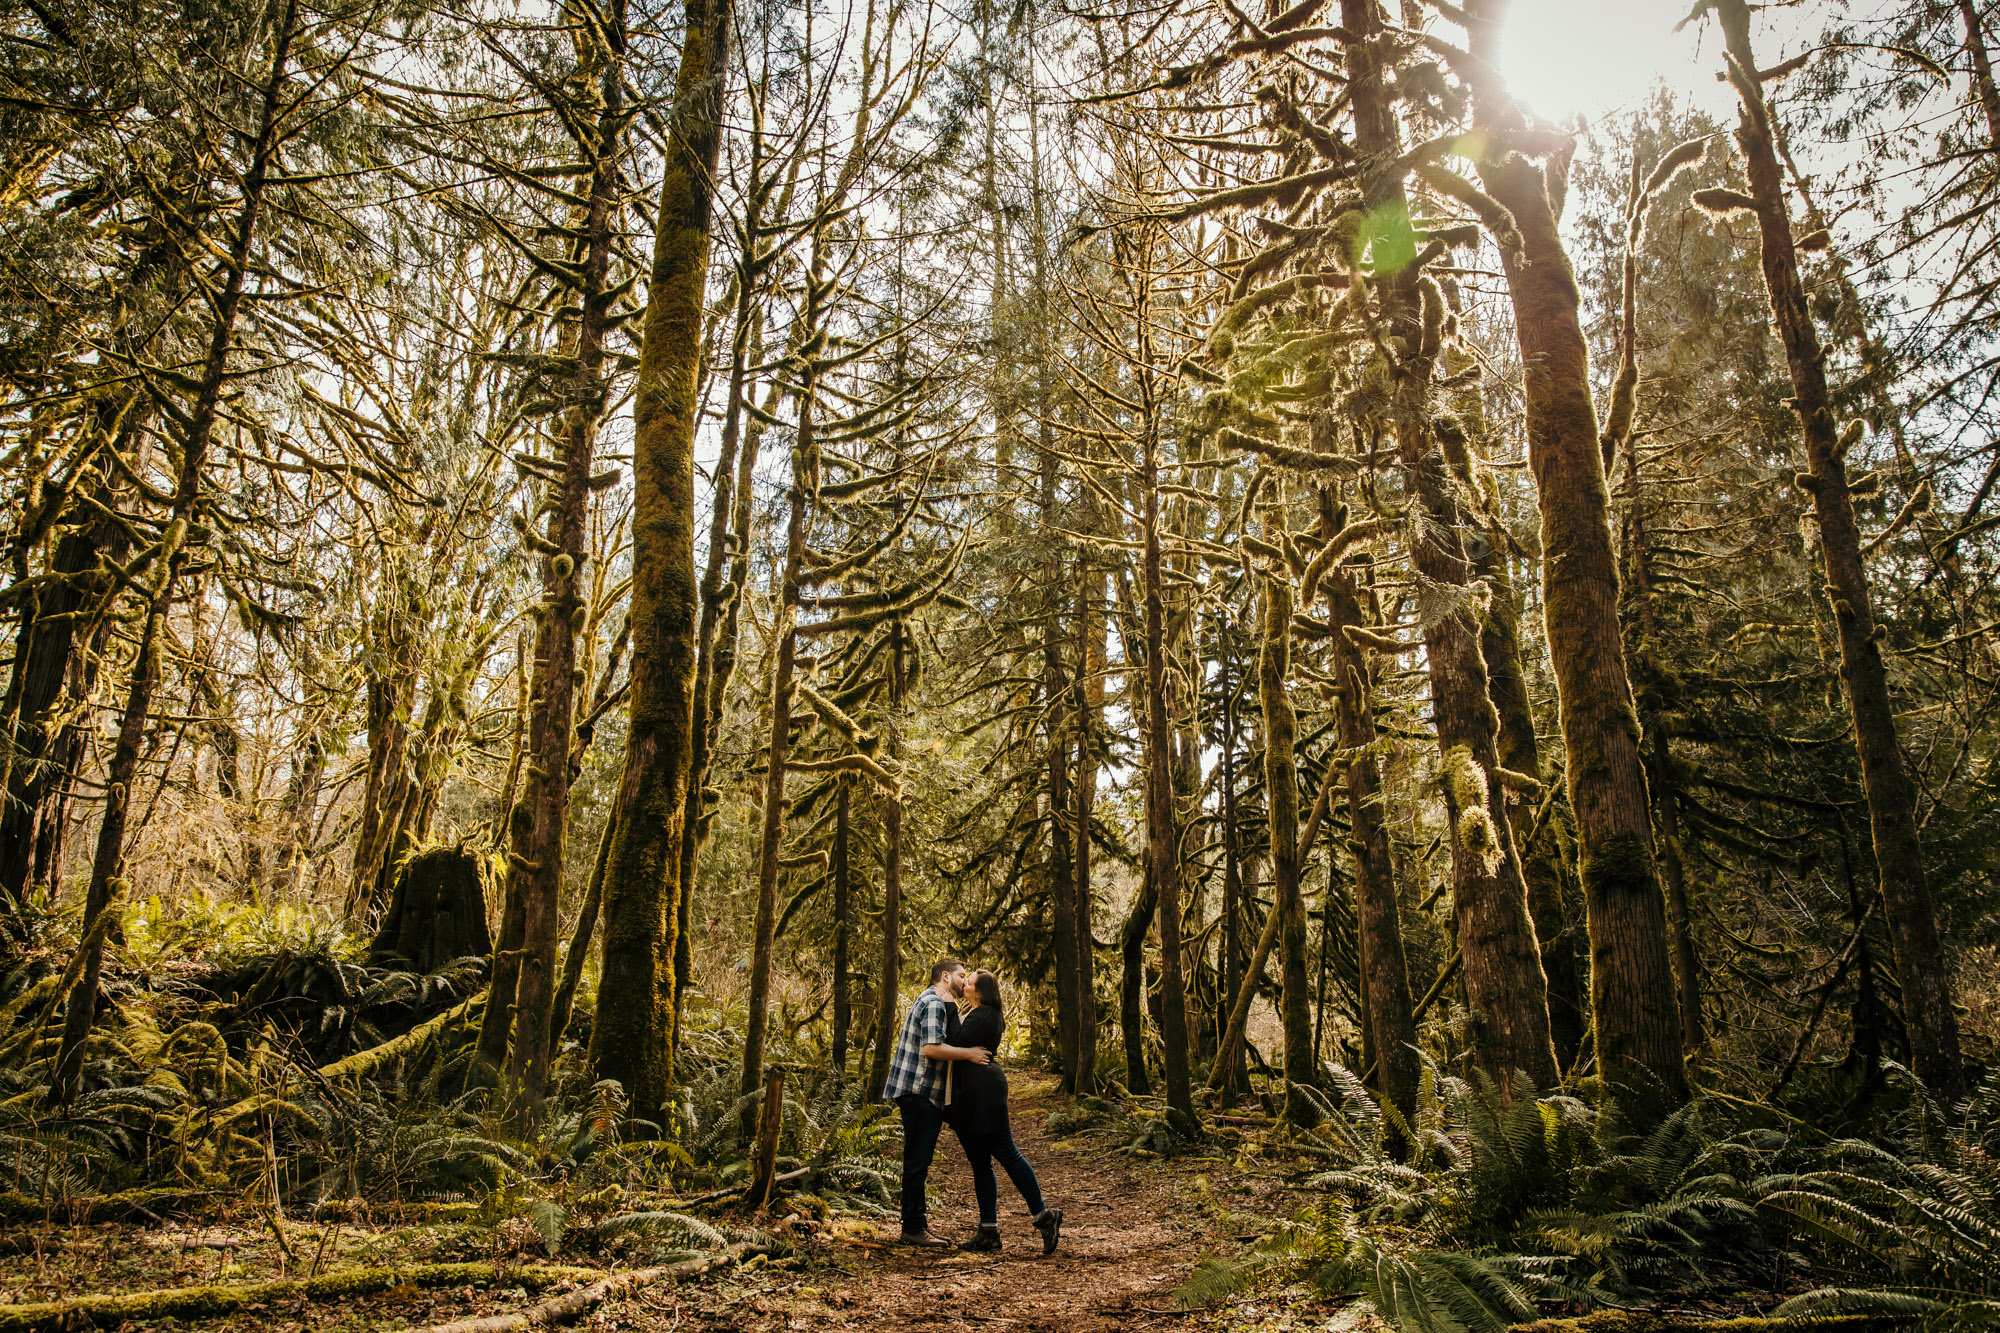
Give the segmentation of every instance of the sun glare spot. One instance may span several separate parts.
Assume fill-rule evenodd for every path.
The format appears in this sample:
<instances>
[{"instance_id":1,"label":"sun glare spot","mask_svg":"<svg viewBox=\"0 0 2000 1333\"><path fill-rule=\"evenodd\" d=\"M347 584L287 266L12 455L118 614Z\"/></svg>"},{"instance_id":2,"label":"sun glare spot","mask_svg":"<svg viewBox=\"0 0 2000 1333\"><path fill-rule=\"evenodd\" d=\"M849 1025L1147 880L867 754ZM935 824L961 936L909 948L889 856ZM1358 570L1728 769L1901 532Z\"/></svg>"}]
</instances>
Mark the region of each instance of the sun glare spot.
<instances>
[{"instance_id":1,"label":"sun glare spot","mask_svg":"<svg viewBox=\"0 0 2000 1333\"><path fill-rule=\"evenodd\" d=\"M1688 10L1687 0L1519 0L1510 7L1499 62L1513 92L1539 115L1563 123L1581 115L1592 120L1637 105L1657 78L1665 77L1677 89L1692 89L1698 98L1713 81L1707 77L1700 24L1675 33L1675 25Z\"/></svg>"}]
</instances>

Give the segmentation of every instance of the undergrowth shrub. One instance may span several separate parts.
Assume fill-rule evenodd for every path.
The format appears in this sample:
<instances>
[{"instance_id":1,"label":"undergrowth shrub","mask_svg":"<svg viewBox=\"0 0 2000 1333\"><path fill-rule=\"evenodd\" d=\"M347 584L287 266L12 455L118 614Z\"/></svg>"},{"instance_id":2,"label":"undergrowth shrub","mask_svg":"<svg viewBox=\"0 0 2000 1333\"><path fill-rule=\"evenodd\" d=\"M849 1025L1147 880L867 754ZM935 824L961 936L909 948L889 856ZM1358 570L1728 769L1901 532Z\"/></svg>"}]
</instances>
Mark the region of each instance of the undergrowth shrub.
<instances>
[{"instance_id":1,"label":"undergrowth shrub","mask_svg":"<svg viewBox=\"0 0 2000 1333\"><path fill-rule=\"evenodd\" d=\"M1325 1197L1236 1256L1207 1258L1177 1295L1192 1307L1270 1279L1307 1282L1324 1293L1361 1295L1403 1333L1495 1332L1556 1306L1740 1300L1753 1291L1784 1297L1781 1315L1869 1313L1919 1315L1938 1324L1992 1323L2000 1311L2000 1075L1988 1079L1961 1118L1941 1118L1917 1089L1904 1120L1879 1142L1828 1140L1803 1126L1772 1127L1716 1099L1696 1098L1642 1134L1627 1131L1616 1116L1566 1093L1539 1097L1524 1080L1504 1095L1490 1081L1450 1078L1427 1065L1411 1119L1378 1104L1346 1070L1329 1069L1328 1117L1313 1141L1346 1159L1305 1182ZM1807 1273L1837 1281L1803 1290Z\"/></svg>"}]
</instances>

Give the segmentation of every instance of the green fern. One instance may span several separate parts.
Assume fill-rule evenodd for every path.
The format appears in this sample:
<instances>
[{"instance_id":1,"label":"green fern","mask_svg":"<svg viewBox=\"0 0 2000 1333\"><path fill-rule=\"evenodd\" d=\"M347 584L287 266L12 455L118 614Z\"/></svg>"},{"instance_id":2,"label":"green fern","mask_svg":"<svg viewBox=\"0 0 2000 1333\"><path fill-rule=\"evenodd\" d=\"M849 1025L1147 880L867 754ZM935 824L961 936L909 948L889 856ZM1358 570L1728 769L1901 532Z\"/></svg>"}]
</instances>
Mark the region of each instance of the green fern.
<instances>
[{"instance_id":1,"label":"green fern","mask_svg":"<svg viewBox=\"0 0 2000 1333\"><path fill-rule=\"evenodd\" d=\"M682 1243L686 1248L705 1249L719 1248L729 1243L726 1234L705 1221L684 1213L668 1211L648 1211L619 1214L609 1217L589 1228L590 1239L600 1244L621 1236L665 1237Z\"/></svg>"}]
</instances>

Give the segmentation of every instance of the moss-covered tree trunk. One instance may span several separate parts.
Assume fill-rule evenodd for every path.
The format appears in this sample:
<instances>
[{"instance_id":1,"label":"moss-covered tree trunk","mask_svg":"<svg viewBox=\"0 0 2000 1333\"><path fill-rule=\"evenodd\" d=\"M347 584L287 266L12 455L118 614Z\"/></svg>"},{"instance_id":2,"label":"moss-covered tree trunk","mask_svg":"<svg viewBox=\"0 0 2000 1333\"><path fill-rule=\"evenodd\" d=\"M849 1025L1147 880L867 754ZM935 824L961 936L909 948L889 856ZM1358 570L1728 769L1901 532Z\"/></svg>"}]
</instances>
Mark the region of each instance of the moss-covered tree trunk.
<instances>
[{"instance_id":1,"label":"moss-covered tree trunk","mask_svg":"<svg viewBox=\"0 0 2000 1333\"><path fill-rule=\"evenodd\" d=\"M878 791L877 798L884 810L884 870L882 927L872 1061L868 1085L869 1100L878 1100L885 1086L897 1033L902 933L901 857L902 853L902 804L900 791ZM899 621L892 624L890 709L884 724L885 737L884 750L892 766L900 755L900 728L897 715L901 707L906 669L905 626Z\"/></svg>"},{"instance_id":2,"label":"moss-covered tree trunk","mask_svg":"<svg viewBox=\"0 0 2000 1333\"><path fill-rule=\"evenodd\" d=\"M527 1134L539 1118L548 1082L557 969L558 919L569 808L580 634L589 612L582 595L597 426L605 405L606 340L617 295L610 278L624 131L623 64L616 49L597 49L594 36L579 54L585 65L596 64L601 97L589 159L593 167L577 239L577 322L570 340L576 366L561 431L558 476L543 507L550 515L542 541L542 595L537 607L535 659L521 803L527 818L514 817L508 864L508 895L520 897L523 934L513 994L489 993L487 1015L490 1022L509 1001L515 1010L507 1080L509 1101L517 1131ZM622 32L612 27L612 46L622 46ZM481 1028L482 1053L488 1049L487 1029Z\"/></svg>"},{"instance_id":3,"label":"moss-covered tree trunk","mask_svg":"<svg viewBox=\"0 0 2000 1333\"><path fill-rule=\"evenodd\" d=\"M693 879L712 816L707 778L714 738L720 729L726 697L739 659L741 607L751 568L751 535L755 519L753 483L764 431L763 419L774 417L782 401L782 383L774 380L767 391L761 417L751 412L747 399L736 406L740 414L750 416L738 449L727 545L729 551L728 578L721 588L722 605L713 639L701 640L695 708L702 721L698 735L704 767L697 771L691 766L686 817L695 821L694 830L681 841L682 886L676 901L675 1010L676 1038L691 973ZM761 334L752 337L748 351L753 362L762 352Z\"/></svg>"},{"instance_id":4,"label":"moss-covered tree trunk","mask_svg":"<svg viewBox=\"0 0 2000 1333\"><path fill-rule=\"evenodd\" d=\"M1157 901L1161 970L1161 1034L1164 1051L1164 1083L1169 1112L1185 1132L1196 1128L1189 1071L1183 952L1173 732L1169 719L1166 663L1167 635L1163 576L1157 427L1149 421L1141 451L1145 672L1145 704L1144 727L1147 863Z\"/></svg>"},{"instance_id":5,"label":"moss-covered tree trunk","mask_svg":"<svg viewBox=\"0 0 2000 1333\"><path fill-rule=\"evenodd\" d=\"M1881 642L1887 635L1876 617L1843 454L1860 430L1837 426L1825 375L1824 352L1802 284L1769 107L1758 82L1745 0L1715 0L1741 106L1737 134L1761 239L1761 261L1776 330L1785 352L1809 467L1799 480L1812 496L1828 586L1839 631L1842 681L1847 695L1870 817L1875 852L1916 1072L1942 1104L1953 1105L1964 1095L1965 1079L1949 967L1941 946L1915 815L1914 791L1903 761Z\"/></svg>"},{"instance_id":6,"label":"moss-covered tree trunk","mask_svg":"<svg viewBox=\"0 0 2000 1333\"><path fill-rule=\"evenodd\" d=\"M777 257L775 246L754 244L737 258L730 361L714 480L707 550L701 584L690 761L680 852L680 883L676 904L676 1028L691 968L691 908L700 854L709 826L708 780L714 740L721 723L723 704L736 662L736 630L750 559L750 529L753 517L751 484L760 451L763 418L752 416L748 400L753 370L763 358L764 306L761 298L765 277ZM757 238L776 179L768 172L762 98L751 98L748 187L741 201L741 235Z\"/></svg>"},{"instance_id":7,"label":"moss-covered tree trunk","mask_svg":"<svg viewBox=\"0 0 2000 1333\"><path fill-rule=\"evenodd\" d=\"M595 1076L620 1081L635 1115L652 1120L666 1101L673 1060L677 910L692 717L697 595L694 561L694 445L700 410L698 393L714 182L727 84L732 0L686 0L684 36L663 172L652 270L636 392L633 450L632 601L633 649L629 739L604 898L604 960L591 1053Z\"/></svg>"},{"instance_id":8,"label":"moss-covered tree trunk","mask_svg":"<svg viewBox=\"0 0 2000 1333\"><path fill-rule=\"evenodd\" d=\"M1522 600L1510 558L1510 537L1493 488L1482 474L1487 428L1483 391L1476 383L1454 397L1462 430L1442 429L1441 440L1452 468L1471 496L1483 529L1470 544L1475 572L1489 586L1489 600L1481 628L1481 652L1488 671L1488 691L1498 722L1496 748L1502 768L1542 781L1543 771L1533 706L1528 692L1519 633ZM1567 905L1575 871L1558 822L1536 820L1536 804L1514 797L1506 805L1548 985L1551 1037L1560 1066L1568 1070L1577 1062L1589 1025L1586 967L1580 946L1583 932L1573 929ZM1447 349L1444 363L1455 375L1477 367L1473 357Z\"/></svg>"},{"instance_id":9,"label":"moss-covered tree trunk","mask_svg":"<svg viewBox=\"0 0 2000 1333\"><path fill-rule=\"evenodd\" d=\"M1061 608L1066 599L1061 593L1062 566L1053 556L1043 565L1042 630L1043 678L1041 688L1045 736L1046 792L1049 839L1043 874L1051 927L1058 1042L1062 1064L1061 1087L1074 1093L1078 1060L1078 946L1072 832L1075 810L1069 782L1069 732L1066 717L1072 696L1063 673ZM1052 450L1042 451L1042 518L1045 525L1055 526L1055 460Z\"/></svg>"},{"instance_id":10,"label":"moss-covered tree trunk","mask_svg":"<svg viewBox=\"0 0 2000 1333\"><path fill-rule=\"evenodd\" d=\"M1495 717L1470 594L1474 575L1464 547L1465 515L1441 455L1429 409L1430 382L1436 367L1443 311L1436 285L1415 271L1417 249L1400 162L1400 133L1384 70L1388 54L1374 0L1341 0L1357 149L1373 167L1363 176L1362 191L1368 214L1383 221L1371 240L1372 271L1388 345L1406 349L1391 365L1391 422L1413 511L1409 521L1411 560L1419 579L1443 596L1465 602L1431 618L1424 637L1442 783L1452 830L1453 893L1476 1060L1505 1090L1519 1071L1539 1087L1553 1086L1558 1074L1549 1034L1547 985L1499 783Z\"/></svg>"},{"instance_id":11,"label":"moss-covered tree trunk","mask_svg":"<svg viewBox=\"0 0 2000 1333\"><path fill-rule=\"evenodd\" d=\"M1609 522L1609 501L1575 281L1560 235L1552 190L1560 192L1567 159L1558 148L1545 166L1514 151L1497 150L1480 163L1481 179L1494 199L1511 212L1520 243L1501 246L1523 361L1529 455L1540 498L1545 620L1557 689L1571 805L1576 817L1591 953L1592 1009L1600 1074L1647 1102L1677 1103L1687 1097L1667 928L1655 860L1638 722L1626 667L1618 609L1618 571ZM1476 123L1498 137L1526 130L1525 115L1496 82L1477 87ZM1490 61L1508 0L1484 0L1471 6L1474 50Z\"/></svg>"},{"instance_id":12,"label":"moss-covered tree trunk","mask_svg":"<svg viewBox=\"0 0 2000 1333\"><path fill-rule=\"evenodd\" d=\"M1236 832L1235 712L1239 685L1231 679L1232 655L1227 618L1218 621L1218 652L1221 668L1223 731L1220 764L1222 826L1220 833L1223 855L1223 916L1220 937L1222 993L1217 1015L1218 1040L1217 1061L1208 1083L1217 1090L1220 1105L1234 1105L1248 1093L1249 1085L1243 1045L1234 1020L1235 998L1244 993L1245 951L1240 935L1247 913Z\"/></svg>"},{"instance_id":13,"label":"moss-covered tree trunk","mask_svg":"<svg viewBox=\"0 0 2000 1333\"><path fill-rule=\"evenodd\" d=\"M190 537L203 509L203 474L229 377L229 363L269 177L283 134L281 118L298 18L296 0L283 0L272 17L270 65L262 86L259 120L249 142L239 204L230 230L220 289L214 293L208 346L195 397L178 440L178 467L167 520L153 555L140 640L128 684L114 748L106 768L105 800L82 923L85 956L79 979L68 998L63 1031L52 1075L51 1098L66 1104L75 1096L100 985L105 931L95 927L123 886L125 843L142 745L159 679L168 617L190 557Z\"/></svg>"},{"instance_id":14,"label":"moss-covered tree trunk","mask_svg":"<svg viewBox=\"0 0 2000 1333\"><path fill-rule=\"evenodd\" d=\"M1120 929L1121 976L1120 985L1120 1029L1126 1064L1126 1089L1134 1095L1150 1095L1152 1088L1146 1057L1144 1018L1146 1006L1145 944L1156 916L1158 897L1149 860L1142 871L1141 887Z\"/></svg>"},{"instance_id":15,"label":"moss-covered tree trunk","mask_svg":"<svg viewBox=\"0 0 2000 1333\"><path fill-rule=\"evenodd\" d=\"M18 913L26 903L34 867L36 846L53 814L56 793L68 774L59 761L63 735L60 703L80 703L68 689L80 623L88 618L87 608L104 597L106 577L98 573L100 552L110 546L116 526L109 518L102 517L77 525L59 539L49 561L49 584L27 593L14 646L13 672L3 710L9 722L4 806L0 812L0 911L18 942L27 940ZM133 428L147 416L136 404L117 414L131 422L108 447L128 454Z\"/></svg>"},{"instance_id":16,"label":"moss-covered tree trunk","mask_svg":"<svg viewBox=\"0 0 2000 1333\"><path fill-rule=\"evenodd\" d=\"M785 780L797 653L797 618L801 595L808 485L815 470L813 427L815 379L810 360L798 394L798 413L783 560L776 573L779 583L775 609L776 658L770 685L770 719L758 877L755 897L743 1059L739 1090L747 1098L763 1084L772 961L778 908L777 893L786 811ZM744 1129L746 1139L754 1122L753 1110L745 1108Z\"/></svg>"},{"instance_id":17,"label":"moss-covered tree trunk","mask_svg":"<svg viewBox=\"0 0 2000 1333\"><path fill-rule=\"evenodd\" d=\"M1285 1045L1284 1067L1287 1086L1283 1114L1294 1125L1309 1127L1320 1121L1319 1109L1302 1088L1316 1086L1306 912L1302 893L1296 746L1297 718L1288 690L1294 596L1288 570L1269 571L1263 581L1264 606L1259 671L1259 697L1265 728L1264 763L1268 827L1273 869L1274 907L1279 923L1282 982L1281 1014ZM1279 521L1282 510L1274 510L1267 531Z\"/></svg>"},{"instance_id":18,"label":"moss-covered tree trunk","mask_svg":"<svg viewBox=\"0 0 2000 1333\"><path fill-rule=\"evenodd\" d=\"M386 896L394 861L393 841L408 794L408 754L417 679L416 639L406 607L409 594L404 574L394 570L367 630L369 648L363 655L363 673L366 681L364 713L368 750L368 762L345 914L352 926L367 927ZM520 926L517 919L510 928L503 919L500 948L519 950Z\"/></svg>"},{"instance_id":19,"label":"moss-covered tree trunk","mask_svg":"<svg viewBox=\"0 0 2000 1333\"><path fill-rule=\"evenodd\" d=\"M1640 710L1645 729L1648 784L1658 830L1660 859L1674 944L1683 1047L1692 1052L1705 1042L1701 979L1684 864L1682 860L1677 780L1670 738L1657 714L1658 689L1664 674L1655 658L1659 650L1659 628L1655 606L1651 548L1636 448L1626 441L1624 451L1627 498L1627 544L1638 641L1631 656L1642 681L1651 683L1640 692ZM1628 317L1625 338L1632 338L1635 332Z\"/></svg>"},{"instance_id":20,"label":"moss-covered tree trunk","mask_svg":"<svg viewBox=\"0 0 2000 1333\"><path fill-rule=\"evenodd\" d=\"M1077 1043L1074 1091L1080 1095L1097 1092L1098 1023L1091 846L1097 779L1097 749L1104 699L1103 674L1104 664L1103 573L1092 567L1088 550L1080 558L1082 573L1077 605L1077 636L1073 702L1076 737L1076 765L1074 779L1074 869L1072 881L1077 947ZM1090 506L1086 503L1085 532L1095 531Z\"/></svg>"},{"instance_id":21,"label":"moss-covered tree trunk","mask_svg":"<svg viewBox=\"0 0 2000 1333\"><path fill-rule=\"evenodd\" d=\"M851 1019L850 980L851 909L850 868L851 780L842 774L837 780L835 827L830 869L833 900L832 990L831 1003L831 1062L836 1074L845 1075Z\"/></svg>"},{"instance_id":22,"label":"moss-covered tree trunk","mask_svg":"<svg viewBox=\"0 0 2000 1333\"><path fill-rule=\"evenodd\" d=\"M1374 715L1373 668L1365 652L1346 632L1346 627L1368 628L1359 587L1349 569L1338 565L1319 586L1326 596L1336 688L1335 699L1341 750L1352 757L1346 775L1363 1005L1379 1090L1407 1119L1413 1114L1420 1073L1405 950L1388 833L1383 817L1384 787L1376 752L1378 738Z\"/></svg>"}]
</instances>

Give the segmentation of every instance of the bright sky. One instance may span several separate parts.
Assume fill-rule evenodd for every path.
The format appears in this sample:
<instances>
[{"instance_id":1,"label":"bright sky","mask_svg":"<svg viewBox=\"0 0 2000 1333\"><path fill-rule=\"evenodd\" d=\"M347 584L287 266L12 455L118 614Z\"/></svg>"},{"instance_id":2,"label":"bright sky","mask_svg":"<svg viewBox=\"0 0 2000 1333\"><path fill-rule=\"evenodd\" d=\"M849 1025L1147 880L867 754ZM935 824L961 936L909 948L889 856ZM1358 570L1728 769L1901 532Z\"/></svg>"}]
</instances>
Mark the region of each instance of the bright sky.
<instances>
[{"instance_id":1,"label":"bright sky","mask_svg":"<svg viewBox=\"0 0 2000 1333\"><path fill-rule=\"evenodd\" d=\"M1691 0L1515 0L1508 12L1501 65L1516 96L1549 119L1565 123L1579 113L1593 121L1636 104L1660 78L1684 100L1711 111L1734 114L1733 96L1713 77L1720 68L1720 38L1712 21L1699 21L1676 33L1674 27L1692 8ZM1760 64L1768 63L1764 49L1780 50L1768 22L1757 25Z\"/></svg>"}]
</instances>

